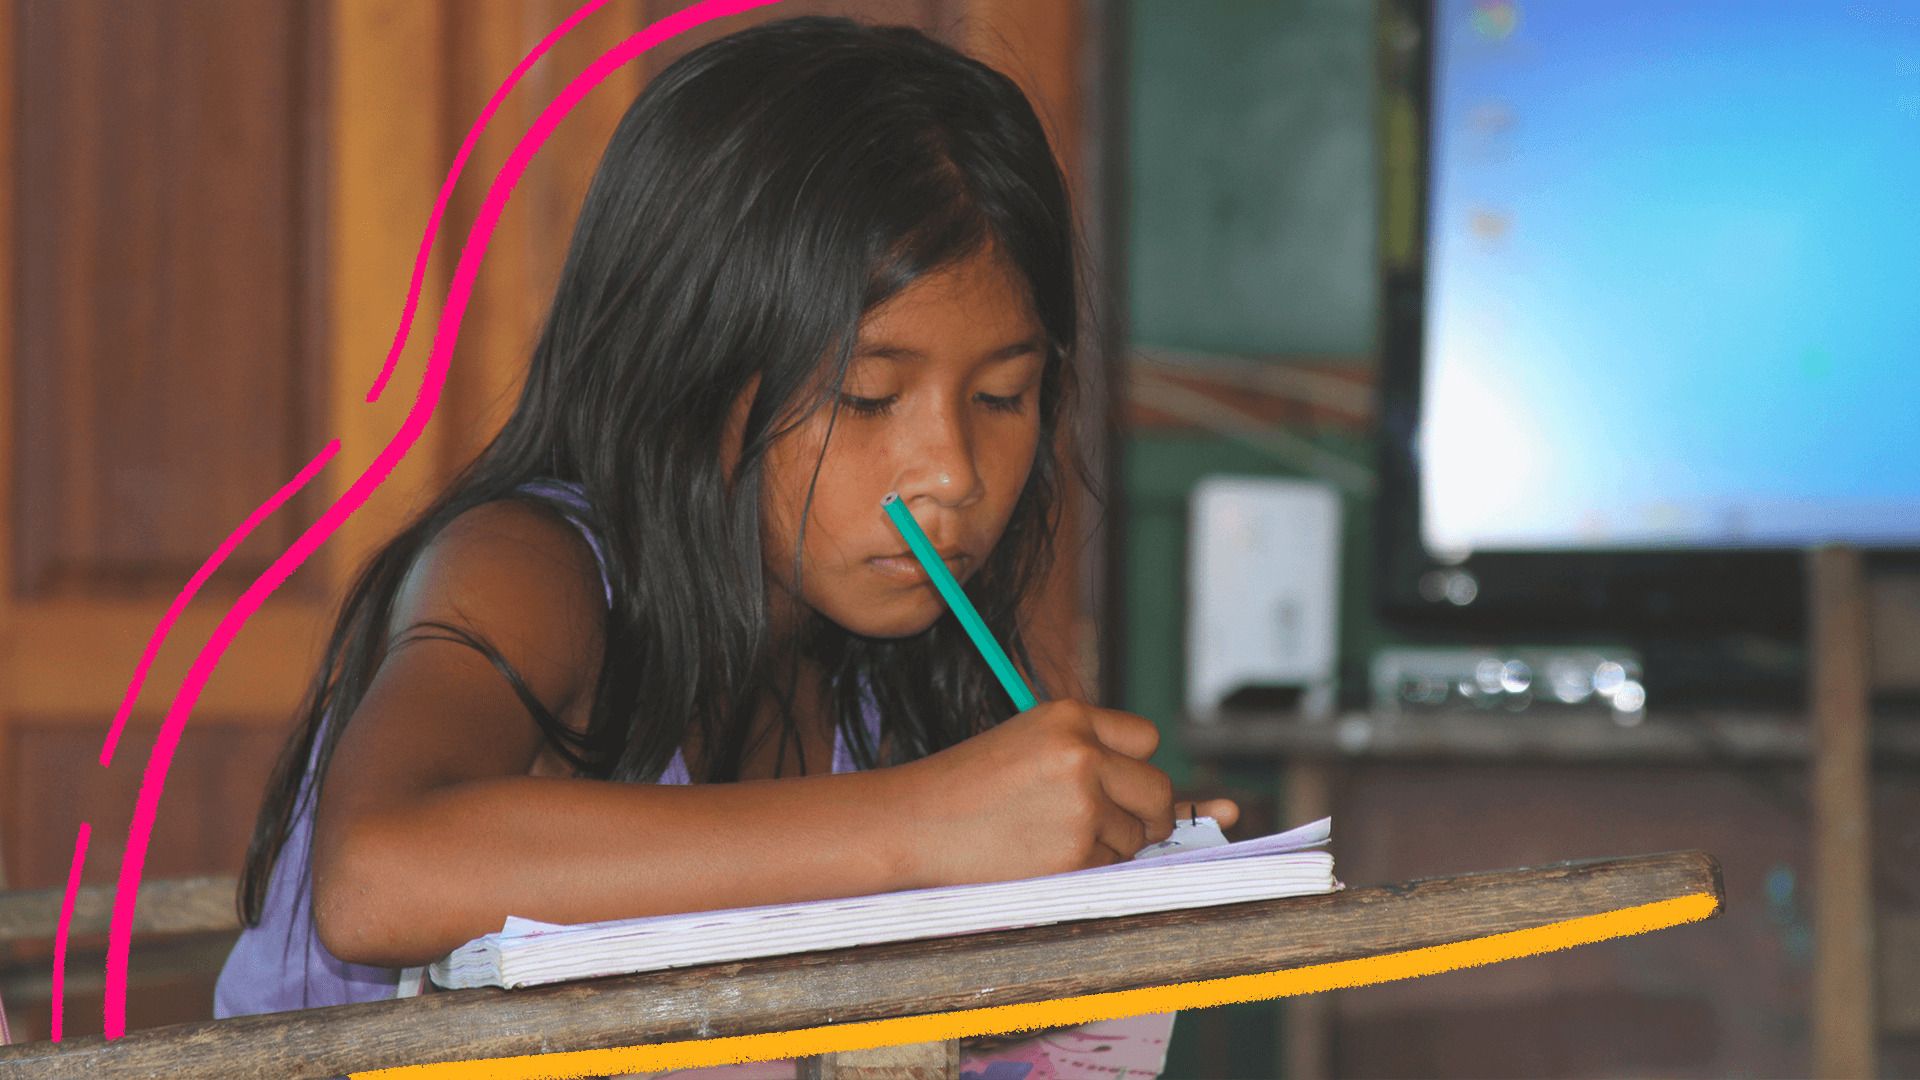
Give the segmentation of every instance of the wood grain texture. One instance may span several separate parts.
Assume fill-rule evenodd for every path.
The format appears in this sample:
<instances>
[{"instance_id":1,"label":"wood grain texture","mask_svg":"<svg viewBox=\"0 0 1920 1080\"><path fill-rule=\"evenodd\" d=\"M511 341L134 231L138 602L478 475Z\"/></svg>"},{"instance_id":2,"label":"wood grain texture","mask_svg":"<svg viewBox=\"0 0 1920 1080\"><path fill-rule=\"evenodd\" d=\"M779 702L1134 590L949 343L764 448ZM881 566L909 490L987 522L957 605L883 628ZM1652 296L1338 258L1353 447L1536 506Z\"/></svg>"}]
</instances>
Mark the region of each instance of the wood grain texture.
<instances>
[{"instance_id":1,"label":"wood grain texture","mask_svg":"<svg viewBox=\"0 0 1920 1080\"><path fill-rule=\"evenodd\" d=\"M551 144L537 158L505 206L474 285L473 296L451 364L441 412L450 426L443 471L451 472L471 460L499 428L514 403L536 333L541 307L552 291L536 289L529 274L529 202L554 148ZM449 80L446 146L458 147L487 103L538 36L550 29L527 10L546 6L532 0L477 0L450 8L444 34ZM443 225L455 249L470 229L494 177L546 98L536 100L526 81L509 95L476 145L450 201ZM551 60L535 69L535 79L553 68Z\"/></svg>"},{"instance_id":2,"label":"wood grain texture","mask_svg":"<svg viewBox=\"0 0 1920 1080\"><path fill-rule=\"evenodd\" d=\"M236 930L136 938L128 956L129 1025L136 1028L204 1020L212 1011L212 988L239 935ZM74 1037L98 1032L102 1026L101 1012L107 952L104 932L97 938L70 945L62 992L67 1003L65 1033ZM16 1021L25 1023L14 1031L21 1042L48 1037L43 1026L28 1036L24 1027L43 1020L45 1004L51 1000L52 964L46 951L19 950L14 961L0 963L0 993ZM184 986L204 987L203 1001L180 1001L179 995ZM166 1018L151 1020L157 1005ZM167 996L157 1002L155 991Z\"/></svg>"},{"instance_id":3,"label":"wood grain texture","mask_svg":"<svg viewBox=\"0 0 1920 1080\"><path fill-rule=\"evenodd\" d=\"M187 878L146 880L140 886L133 924L134 934L207 932L239 929L235 903L237 879L229 875L211 875ZM66 892L63 887L0 893L0 943L53 938ZM68 932L75 937L108 933L116 885L89 885L78 890Z\"/></svg>"},{"instance_id":4,"label":"wood grain texture","mask_svg":"<svg viewBox=\"0 0 1920 1080\"><path fill-rule=\"evenodd\" d=\"M552 294L586 190L616 126L640 90L649 56L620 68L573 107L529 169L528 242L524 278L542 315ZM600 56L644 28L641 0L621 0L603 7L555 45L548 61L531 73L533 95L541 108ZM542 34L572 14L579 5L567 0L521 0L528 15L530 48L534 32Z\"/></svg>"},{"instance_id":5,"label":"wood grain texture","mask_svg":"<svg viewBox=\"0 0 1920 1080\"><path fill-rule=\"evenodd\" d=\"M1814 747L1812 763L1813 841L1813 961L1811 1007L1813 1075L1840 1080L1877 1076L1877 1046L1874 963L1874 919L1870 817L1870 671L1867 635L1867 593L1859 550L1827 546L1808 555L1810 692Z\"/></svg>"},{"instance_id":6,"label":"wood grain texture","mask_svg":"<svg viewBox=\"0 0 1920 1080\"><path fill-rule=\"evenodd\" d=\"M15 90L18 69L14 39L15 9L13 0L0 0L0 314L0 322L16 327L18 314L13 283L16 253L14 218L16 205ZM13 457L14 331L0 332L0 387L5 387L6 400L0 403L0 642L11 642L13 617L14 487ZM9 719L6 710L0 708L0 800L7 796L4 777L11 773ZM4 829L0 829L0 890L8 887L8 860ZM5 667L0 665L0 701L12 701L14 685Z\"/></svg>"},{"instance_id":7,"label":"wood grain texture","mask_svg":"<svg viewBox=\"0 0 1920 1080\"><path fill-rule=\"evenodd\" d=\"M1690 895L1722 896L1718 863L1704 852L1678 852L1410 882L1331 894L718 965L516 991L480 990L432 994L411 999L182 1025L135 1032L111 1043L94 1038L0 1048L0 1070L17 1077L326 1077L381 1067L739 1035L1036 1001L1296 968L1452 943Z\"/></svg>"},{"instance_id":8,"label":"wood grain texture","mask_svg":"<svg viewBox=\"0 0 1920 1080\"><path fill-rule=\"evenodd\" d=\"M1874 688L1878 690L1920 692L1920 573L1885 573L1874 576L1869 583L1869 635Z\"/></svg>"},{"instance_id":9,"label":"wood grain texture","mask_svg":"<svg viewBox=\"0 0 1920 1080\"><path fill-rule=\"evenodd\" d=\"M425 0L337 0L328 6L326 92L328 96L327 244L330 260L327 295L329 432L341 440L340 454L316 483L329 503L344 493L390 443L419 395L449 276L448 242L435 244L408 342L378 403L366 399L385 362L406 300L415 258L453 152L444 144L445 90L444 4ZM440 419L429 427L358 512L347 519L315 556L333 582L343 582L441 487L446 423Z\"/></svg>"},{"instance_id":10,"label":"wood grain texture","mask_svg":"<svg viewBox=\"0 0 1920 1080\"><path fill-rule=\"evenodd\" d=\"M91 724L114 714L165 607L161 603L127 604L71 599L16 606L12 614L12 639L0 653L0 676L10 686L6 704L18 724L25 718L47 723ZM332 612L321 604L286 600L277 592L235 636L196 703L196 714L243 716L279 728L292 716L315 669ZM154 659L135 706L134 719L158 721L165 713L196 657L231 605L233 594L219 595L208 588L181 615Z\"/></svg>"},{"instance_id":11,"label":"wood grain texture","mask_svg":"<svg viewBox=\"0 0 1920 1080\"><path fill-rule=\"evenodd\" d=\"M1545 719L1499 715L1454 714L1414 716L1352 713L1330 722L1307 722L1291 716L1254 716L1186 723L1182 729L1183 747L1198 757L1295 756L1334 760L1503 762L1512 763L1717 765L1807 762L1814 755L1812 726L1798 717L1745 714L1653 714L1636 727L1621 727L1602 715ZM1870 731L1874 757L1889 762L1920 762L1920 721L1883 719Z\"/></svg>"},{"instance_id":12,"label":"wood grain texture","mask_svg":"<svg viewBox=\"0 0 1920 1080\"><path fill-rule=\"evenodd\" d=\"M803 1058L797 1063L799 1080L959 1080L960 1046L957 1039L815 1055Z\"/></svg>"},{"instance_id":13,"label":"wood grain texture","mask_svg":"<svg viewBox=\"0 0 1920 1080\"><path fill-rule=\"evenodd\" d=\"M1277 1074L1292 1080L1326 1080L1334 1074L1331 1066L1334 1035L1332 1000L1330 992L1295 996L1286 1000L1281 1013L1282 1047ZM1323 762L1297 757L1286 762L1283 821L1314 821L1333 814L1332 768Z\"/></svg>"},{"instance_id":14,"label":"wood grain texture","mask_svg":"<svg viewBox=\"0 0 1920 1080\"><path fill-rule=\"evenodd\" d=\"M14 414L18 489L14 510L14 584L20 595L169 596L233 528L295 473L313 451L314 358L307 350L305 293L312 270L304 222L315 212L301 179L309 131L306 2L230 5L142 0L21 0L18 9L19 144L7 160L17 171L20 218ZM270 518L215 576L242 582L257 574L299 530L304 503Z\"/></svg>"},{"instance_id":15,"label":"wood grain texture","mask_svg":"<svg viewBox=\"0 0 1920 1080\"><path fill-rule=\"evenodd\" d=\"M92 826L82 884L110 886L115 882L150 748L158 735L158 725L136 717L123 734L124 749L109 770L100 768L98 757L108 718L96 714L90 723L48 724L31 715L13 718L13 771L4 778L8 800L0 803L0 825L11 851L14 887L25 890L64 888L71 866L75 837L82 821ZM206 715L189 722L176 746L144 866L143 878L155 879L234 874L240 869L266 779L285 734L273 727Z\"/></svg>"}]
</instances>

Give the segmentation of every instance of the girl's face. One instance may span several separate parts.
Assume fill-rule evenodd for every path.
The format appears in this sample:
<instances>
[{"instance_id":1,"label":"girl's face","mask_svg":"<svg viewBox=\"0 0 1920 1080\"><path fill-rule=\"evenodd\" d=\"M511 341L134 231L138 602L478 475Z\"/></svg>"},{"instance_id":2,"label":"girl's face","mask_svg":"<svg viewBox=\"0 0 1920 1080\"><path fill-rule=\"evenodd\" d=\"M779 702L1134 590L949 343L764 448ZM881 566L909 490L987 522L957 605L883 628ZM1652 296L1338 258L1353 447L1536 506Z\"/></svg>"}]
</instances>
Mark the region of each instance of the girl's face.
<instances>
[{"instance_id":1,"label":"girl's face","mask_svg":"<svg viewBox=\"0 0 1920 1080\"><path fill-rule=\"evenodd\" d=\"M1040 432L1039 395L1047 342L1021 274L992 249L921 278L867 315L862 323L837 408L821 407L770 447L765 462L764 558L773 579L792 596L796 543L802 568L797 595L817 612L854 633L882 638L916 634L931 625L944 610L943 601L880 506L883 496L896 491L962 583L981 565L1004 531L1034 462ZM799 527L811 483L813 490L804 530Z\"/></svg>"}]
</instances>

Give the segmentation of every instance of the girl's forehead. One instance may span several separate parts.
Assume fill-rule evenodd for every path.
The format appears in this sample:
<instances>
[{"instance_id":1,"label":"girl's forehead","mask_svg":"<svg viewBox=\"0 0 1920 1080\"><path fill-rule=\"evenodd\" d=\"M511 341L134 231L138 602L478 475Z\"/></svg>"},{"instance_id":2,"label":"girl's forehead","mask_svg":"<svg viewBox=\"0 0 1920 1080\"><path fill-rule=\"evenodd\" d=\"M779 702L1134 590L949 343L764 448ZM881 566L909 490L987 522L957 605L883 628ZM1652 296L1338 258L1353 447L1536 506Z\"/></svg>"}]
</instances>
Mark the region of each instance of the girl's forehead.
<instances>
[{"instance_id":1,"label":"girl's forehead","mask_svg":"<svg viewBox=\"0 0 1920 1080\"><path fill-rule=\"evenodd\" d=\"M1030 285L1019 268L995 248L987 248L929 271L863 315L859 329L862 342L944 316L990 316L998 323L1039 325Z\"/></svg>"}]
</instances>

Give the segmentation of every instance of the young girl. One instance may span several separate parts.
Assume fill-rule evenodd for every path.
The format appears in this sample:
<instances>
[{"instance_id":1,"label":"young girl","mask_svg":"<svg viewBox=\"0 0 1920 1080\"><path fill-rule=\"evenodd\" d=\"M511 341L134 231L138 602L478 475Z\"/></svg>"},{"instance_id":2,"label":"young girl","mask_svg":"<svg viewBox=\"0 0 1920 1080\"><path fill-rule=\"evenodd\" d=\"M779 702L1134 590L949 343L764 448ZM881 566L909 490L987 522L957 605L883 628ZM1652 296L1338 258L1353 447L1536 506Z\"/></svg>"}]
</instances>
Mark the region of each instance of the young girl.
<instances>
[{"instance_id":1,"label":"young girl","mask_svg":"<svg viewBox=\"0 0 1920 1080\"><path fill-rule=\"evenodd\" d=\"M488 449L365 568L348 595L298 727L278 763L249 853L240 902L248 925L217 986L220 1016L393 997L401 969L425 964L514 916L570 923L1035 876L1120 860L1171 832L1174 810L1149 721L1065 699L1015 711L880 509L896 490L1020 665L1045 684L1020 624L1054 542L1077 313L1073 236L1064 184L1032 108L1007 78L910 30L801 18L744 31L689 54L658 75L624 116L591 186L516 410ZM1230 823L1238 811L1225 802L1198 808Z\"/></svg>"}]
</instances>

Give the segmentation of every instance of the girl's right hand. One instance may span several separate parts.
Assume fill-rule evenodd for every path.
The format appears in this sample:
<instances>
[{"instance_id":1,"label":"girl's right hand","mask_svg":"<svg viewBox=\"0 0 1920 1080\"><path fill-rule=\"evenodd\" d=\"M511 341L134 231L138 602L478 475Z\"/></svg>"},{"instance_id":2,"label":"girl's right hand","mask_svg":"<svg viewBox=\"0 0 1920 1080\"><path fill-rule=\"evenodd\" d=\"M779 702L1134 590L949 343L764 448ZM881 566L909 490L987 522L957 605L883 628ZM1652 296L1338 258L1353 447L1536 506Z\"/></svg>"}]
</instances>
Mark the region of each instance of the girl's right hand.
<instances>
[{"instance_id":1,"label":"girl's right hand","mask_svg":"<svg viewBox=\"0 0 1920 1080\"><path fill-rule=\"evenodd\" d=\"M1140 848L1170 836L1175 816L1168 774L1147 762L1160 740L1154 724L1138 716L1074 701L1054 701L1041 704L965 742L893 770L907 786L913 829L908 838L913 879L926 886L1025 878L1129 860ZM1238 817L1230 803L1204 810Z\"/></svg>"}]
</instances>

